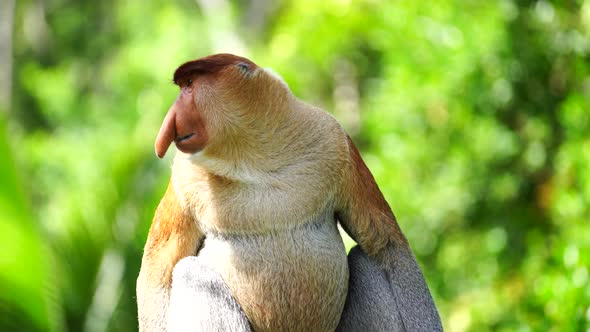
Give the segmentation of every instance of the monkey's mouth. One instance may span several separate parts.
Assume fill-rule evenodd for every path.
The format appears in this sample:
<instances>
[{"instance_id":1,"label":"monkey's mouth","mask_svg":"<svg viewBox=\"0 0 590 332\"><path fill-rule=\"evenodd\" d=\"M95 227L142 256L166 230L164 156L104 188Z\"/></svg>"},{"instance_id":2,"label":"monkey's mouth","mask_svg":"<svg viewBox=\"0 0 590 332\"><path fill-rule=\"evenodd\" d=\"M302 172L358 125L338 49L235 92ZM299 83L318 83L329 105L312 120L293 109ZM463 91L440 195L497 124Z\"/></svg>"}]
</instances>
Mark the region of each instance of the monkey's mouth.
<instances>
[{"instance_id":1,"label":"monkey's mouth","mask_svg":"<svg viewBox=\"0 0 590 332\"><path fill-rule=\"evenodd\" d=\"M189 139L195 135L195 133L190 133L190 134L182 136L176 137L174 141L175 141L176 145L177 144L184 141Z\"/></svg>"},{"instance_id":2,"label":"monkey's mouth","mask_svg":"<svg viewBox=\"0 0 590 332\"><path fill-rule=\"evenodd\" d=\"M200 137L199 132L193 132L186 135L178 135L174 140L177 149L185 153L191 154L201 150L203 144L199 141Z\"/></svg>"}]
</instances>

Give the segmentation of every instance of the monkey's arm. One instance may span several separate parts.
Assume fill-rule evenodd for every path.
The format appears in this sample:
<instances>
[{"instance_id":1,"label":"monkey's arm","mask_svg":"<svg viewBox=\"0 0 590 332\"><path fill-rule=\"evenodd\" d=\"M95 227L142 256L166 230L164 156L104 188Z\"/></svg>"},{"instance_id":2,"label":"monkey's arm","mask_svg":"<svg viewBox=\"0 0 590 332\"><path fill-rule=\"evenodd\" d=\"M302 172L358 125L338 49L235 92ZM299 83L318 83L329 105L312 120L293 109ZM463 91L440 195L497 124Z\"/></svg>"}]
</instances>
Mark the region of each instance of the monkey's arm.
<instances>
[{"instance_id":1,"label":"monkey's arm","mask_svg":"<svg viewBox=\"0 0 590 332\"><path fill-rule=\"evenodd\" d=\"M211 331L251 332L248 319L233 296L230 290L220 275L199 261L199 257L192 256L183 259L177 263L174 269L168 319L168 332Z\"/></svg>"},{"instance_id":2,"label":"monkey's arm","mask_svg":"<svg viewBox=\"0 0 590 332\"><path fill-rule=\"evenodd\" d=\"M198 249L201 245L204 236L191 214L184 210L174 191L172 184L170 184L155 213L144 250L140 272L137 282L137 294L139 325L139 331L162 331L166 330L169 301L172 282L172 272L176 264L184 257L196 255Z\"/></svg>"},{"instance_id":3,"label":"monkey's arm","mask_svg":"<svg viewBox=\"0 0 590 332\"><path fill-rule=\"evenodd\" d=\"M363 261L356 262L357 266L351 266L351 287L363 287L363 283L371 283L367 288L379 298L377 302L391 305L388 313L378 312L373 313L375 319L382 317L390 318L389 326L397 325L399 320L406 331L443 331L438 313L420 268L405 237L400 228L389 206L379 189L372 175L363 161L352 141L348 137L348 149L350 154L339 189L337 209L337 217L343 227L360 246L362 252L357 249L351 253L359 258L350 257L348 262L352 265L354 259ZM343 317L340 328L346 329L345 325L349 325L348 329L364 326L371 318L355 315L354 308L359 303L348 303L360 299L354 295L359 289L351 289L344 314L353 314L364 322L356 322L350 317ZM390 292L390 294L379 294L379 292ZM359 277L367 280L354 280ZM368 306L372 303L365 300ZM366 312L372 309L364 308Z\"/></svg>"}]
</instances>

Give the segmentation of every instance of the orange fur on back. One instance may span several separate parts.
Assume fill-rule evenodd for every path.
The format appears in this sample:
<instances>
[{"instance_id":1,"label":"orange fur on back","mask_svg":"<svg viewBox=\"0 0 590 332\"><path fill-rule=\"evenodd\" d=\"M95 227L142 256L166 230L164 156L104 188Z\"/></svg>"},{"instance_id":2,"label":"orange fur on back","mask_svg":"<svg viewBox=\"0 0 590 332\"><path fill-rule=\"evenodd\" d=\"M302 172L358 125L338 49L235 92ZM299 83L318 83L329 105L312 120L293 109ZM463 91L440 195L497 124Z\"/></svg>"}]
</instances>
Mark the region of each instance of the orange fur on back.
<instances>
[{"instance_id":1,"label":"orange fur on back","mask_svg":"<svg viewBox=\"0 0 590 332\"><path fill-rule=\"evenodd\" d=\"M401 230L391 209L378 187L374 178L364 162L358 150L348 135L347 140L349 152L349 161L343 171L341 186L339 193L338 212L343 220L351 220L354 224L354 228L343 221L342 225L354 238L368 255L374 256L391 243L407 246L407 241Z\"/></svg>"}]
</instances>

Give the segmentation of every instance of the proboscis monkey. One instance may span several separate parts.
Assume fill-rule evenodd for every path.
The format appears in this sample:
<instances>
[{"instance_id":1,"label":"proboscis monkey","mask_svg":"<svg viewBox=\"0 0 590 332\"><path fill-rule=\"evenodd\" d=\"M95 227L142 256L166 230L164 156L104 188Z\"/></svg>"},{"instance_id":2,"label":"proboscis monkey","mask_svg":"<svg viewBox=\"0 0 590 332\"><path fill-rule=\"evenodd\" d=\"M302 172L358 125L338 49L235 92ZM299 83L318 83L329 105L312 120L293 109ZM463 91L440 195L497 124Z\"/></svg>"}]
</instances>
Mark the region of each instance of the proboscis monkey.
<instances>
[{"instance_id":1,"label":"proboscis monkey","mask_svg":"<svg viewBox=\"0 0 590 332\"><path fill-rule=\"evenodd\" d=\"M389 206L350 138L331 115L297 99L282 79L245 58L227 54L217 54L183 64L174 72L174 81L180 88L180 93L165 118L155 143L156 154L162 158L173 141L178 150L174 159L170 184L157 210L148 236L137 286L140 331L359 331L442 331L438 314L419 266ZM337 223L359 244L347 258Z\"/></svg>"}]
</instances>

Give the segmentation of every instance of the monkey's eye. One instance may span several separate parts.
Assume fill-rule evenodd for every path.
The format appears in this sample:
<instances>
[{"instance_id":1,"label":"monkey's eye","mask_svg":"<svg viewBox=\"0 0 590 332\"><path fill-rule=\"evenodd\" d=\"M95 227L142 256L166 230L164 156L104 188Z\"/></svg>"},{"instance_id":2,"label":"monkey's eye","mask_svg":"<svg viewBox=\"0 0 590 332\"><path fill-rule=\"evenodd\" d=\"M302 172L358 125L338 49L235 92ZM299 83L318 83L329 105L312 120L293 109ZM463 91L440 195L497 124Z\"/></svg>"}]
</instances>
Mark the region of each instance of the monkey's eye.
<instances>
[{"instance_id":1,"label":"monkey's eye","mask_svg":"<svg viewBox=\"0 0 590 332\"><path fill-rule=\"evenodd\" d=\"M187 87L190 87L192 85L193 81L192 79L188 79L187 82Z\"/></svg>"},{"instance_id":2,"label":"monkey's eye","mask_svg":"<svg viewBox=\"0 0 590 332\"><path fill-rule=\"evenodd\" d=\"M239 68L244 72L248 72L250 68L248 64L241 62L239 63L237 63L238 68Z\"/></svg>"}]
</instances>

